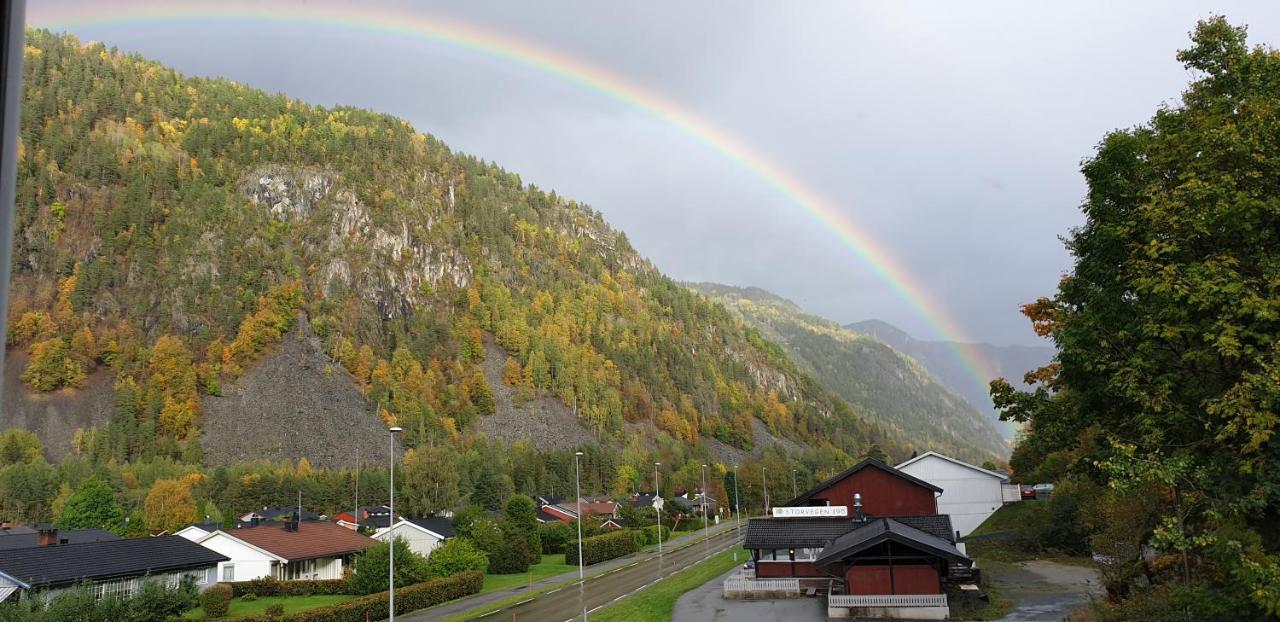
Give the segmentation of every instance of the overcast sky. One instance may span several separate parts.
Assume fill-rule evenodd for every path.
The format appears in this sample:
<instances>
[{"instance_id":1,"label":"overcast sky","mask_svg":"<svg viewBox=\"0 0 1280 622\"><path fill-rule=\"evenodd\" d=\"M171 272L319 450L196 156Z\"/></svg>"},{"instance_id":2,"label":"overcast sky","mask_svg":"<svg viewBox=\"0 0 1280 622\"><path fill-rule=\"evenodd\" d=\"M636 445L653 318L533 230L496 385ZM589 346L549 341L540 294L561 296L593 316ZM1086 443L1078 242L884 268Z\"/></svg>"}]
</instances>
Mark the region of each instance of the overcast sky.
<instances>
[{"instance_id":1,"label":"overcast sky","mask_svg":"<svg viewBox=\"0 0 1280 622\"><path fill-rule=\"evenodd\" d=\"M1085 190L1078 167L1105 132L1145 122L1159 105L1173 103L1191 76L1173 59L1196 20L1218 12L1249 26L1253 42L1280 44L1280 2L760 2L469 2L383 3L408 12L423 10L506 32L626 76L725 128L817 189L876 238L939 299L973 339L997 343L1039 343L1017 306L1049 292L1071 264L1057 237L1081 222L1078 206ZM71 28L77 35L144 54L189 74L225 77L320 104L350 104L395 114L460 150L497 162L532 183L591 204L663 270L674 278L761 286L841 323L873 318L888 320L920 338L935 338L924 321L841 242L754 175L640 110L533 70L447 45L382 34L303 24L190 21ZM28 0L28 21L38 26L73 2Z\"/></svg>"}]
</instances>

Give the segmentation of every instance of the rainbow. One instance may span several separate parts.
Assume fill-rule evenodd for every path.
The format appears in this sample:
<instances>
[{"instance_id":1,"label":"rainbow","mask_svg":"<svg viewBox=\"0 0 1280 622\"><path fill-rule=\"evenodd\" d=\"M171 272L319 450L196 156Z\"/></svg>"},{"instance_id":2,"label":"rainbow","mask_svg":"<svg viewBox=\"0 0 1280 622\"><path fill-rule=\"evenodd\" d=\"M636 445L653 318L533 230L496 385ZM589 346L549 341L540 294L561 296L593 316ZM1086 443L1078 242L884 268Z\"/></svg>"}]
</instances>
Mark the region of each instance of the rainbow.
<instances>
[{"instance_id":1,"label":"rainbow","mask_svg":"<svg viewBox=\"0 0 1280 622\"><path fill-rule=\"evenodd\" d=\"M659 93L605 69L505 33L439 15L352 4L340 6L296 2L222 3L197 7L187 4L168 3L146 8L106 1L87 6L33 11L28 17L29 25L67 30L87 26L127 26L215 20L302 23L383 33L446 44L534 69L638 109L656 118L749 171L801 209L840 240L924 320L938 336L954 344L953 353L976 383L984 387L989 379L996 377L993 369L974 347L959 323L949 316L944 306L875 239L811 187L737 137Z\"/></svg>"}]
</instances>

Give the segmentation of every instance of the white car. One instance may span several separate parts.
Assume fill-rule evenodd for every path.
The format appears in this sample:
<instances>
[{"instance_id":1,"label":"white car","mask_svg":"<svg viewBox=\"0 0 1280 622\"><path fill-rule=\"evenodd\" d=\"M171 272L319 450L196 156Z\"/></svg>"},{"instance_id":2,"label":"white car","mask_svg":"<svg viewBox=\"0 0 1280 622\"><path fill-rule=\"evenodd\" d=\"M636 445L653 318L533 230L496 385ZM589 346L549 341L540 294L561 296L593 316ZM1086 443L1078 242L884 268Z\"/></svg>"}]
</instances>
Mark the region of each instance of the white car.
<instances>
[{"instance_id":1,"label":"white car","mask_svg":"<svg viewBox=\"0 0 1280 622\"><path fill-rule=\"evenodd\" d=\"M1055 489L1055 485L1051 483L1044 483L1040 484L1036 484L1033 488L1038 496L1042 495L1047 496L1051 494Z\"/></svg>"}]
</instances>

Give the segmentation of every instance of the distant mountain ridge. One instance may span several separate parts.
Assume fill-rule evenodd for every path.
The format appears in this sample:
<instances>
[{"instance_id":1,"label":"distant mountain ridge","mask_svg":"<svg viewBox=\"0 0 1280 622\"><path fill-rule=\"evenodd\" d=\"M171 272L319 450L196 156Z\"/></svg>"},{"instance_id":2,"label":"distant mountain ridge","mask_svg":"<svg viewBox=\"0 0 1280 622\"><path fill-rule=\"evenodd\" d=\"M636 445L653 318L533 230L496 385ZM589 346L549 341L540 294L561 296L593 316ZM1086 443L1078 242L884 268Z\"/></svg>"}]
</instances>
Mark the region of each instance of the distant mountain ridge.
<instances>
[{"instance_id":1,"label":"distant mountain ridge","mask_svg":"<svg viewBox=\"0 0 1280 622\"><path fill-rule=\"evenodd\" d=\"M1008 455L1008 446L992 421L963 398L950 391L931 374L924 365L878 338L844 328L836 322L810 314L791 301L757 287L737 287L711 283L696 283L689 286L726 306L766 337L780 344L801 370L811 376L825 389L845 399L857 413L881 426L900 443L919 451L937 450L974 462Z\"/></svg>"},{"instance_id":2,"label":"distant mountain ridge","mask_svg":"<svg viewBox=\"0 0 1280 622\"><path fill-rule=\"evenodd\" d=\"M1000 420L992 403L986 386L978 384L954 354L954 342L918 340L899 328L881 320L873 319L844 325L847 329L874 337L917 360L946 387L962 397L992 420L1007 437L1013 437L1013 428ZM1005 378L1017 384L1026 372L1042 366L1051 361L1055 353L1053 348L1045 346L999 345L979 343L969 345L993 367L996 376Z\"/></svg>"}]
</instances>

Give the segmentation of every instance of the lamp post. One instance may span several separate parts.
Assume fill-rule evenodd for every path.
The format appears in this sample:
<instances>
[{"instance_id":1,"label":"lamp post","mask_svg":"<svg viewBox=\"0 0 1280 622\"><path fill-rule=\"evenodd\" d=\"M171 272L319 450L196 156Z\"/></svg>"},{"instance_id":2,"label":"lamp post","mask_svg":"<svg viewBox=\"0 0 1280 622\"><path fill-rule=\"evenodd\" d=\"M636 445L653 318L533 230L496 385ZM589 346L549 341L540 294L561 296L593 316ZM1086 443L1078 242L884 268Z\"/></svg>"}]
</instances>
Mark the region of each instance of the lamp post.
<instances>
[{"instance_id":1,"label":"lamp post","mask_svg":"<svg viewBox=\"0 0 1280 622\"><path fill-rule=\"evenodd\" d=\"M701 500L704 526L704 551L707 551L709 556L709 530L707 512L707 497L706 474L707 464L701 464L702 495Z\"/></svg>"},{"instance_id":2,"label":"lamp post","mask_svg":"<svg viewBox=\"0 0 1280 622\"><path fill-rule=\"evenodd\" d=\"M734 470L734 506L735 528L735 538L741 538L740 515L740 506L738 490L738 466L736 463L733 468ZM734 549L734 561L737 562L737 546Z\"/></svg>"},{"instance_id":3,"label":"lamp post","mask_svg":"<svg viewBox=\"0 0 1280 622\"><path fill-rule=\"evenodd\" d=\"M798 495L796 483L797 470L792 468L791 472L792 476L793 492L793 499Z\"/></svg>"},{"instance_id":4,"label":"lamp post","mask_svg":"<svg viewBox=\"0 0 1280 622\"><path fill-rule=\"evenodd\" d=\"M396 435L402 431L402 427L394 426L389 428L390 448L389 458L390 476L389 492L390 496L390 509L389 526L394 520L395 513L394 506L394 468L395 462L394 457L395 441ZM388 534L392 536L388 541L389 547L389 622L394 622L395 616L395 604L394 595L395 591L394 572L394 534Z\"/></svg>"},{"instance_id":5,"label":"lamp post","mask_svg":"<svg viewBox=\"0 0 1280 622\"><path fill-rule=\"evenodd\" d=\"M658 551L660 555L663 553L661 522L661 503L657 500L660 499L659 474L660 462L654 462L654 485L655 489L654 498L654 504L657 514Z\"/></svg>"},{"instance_id":6,"label":"lamp post","mask_svg":"<svg viewBox=\"0 0 1280 622\"><path fill-rule=\"evenodd\" d=\"M579 451L575 453L575 484L577 519L577 525L580 589L580 598L583 608L583 618L584 622L587 620L587 610L584 596L585 584L585 579L582 538L582 523L583 517L580 486L580 472L579 459L585 454Z\"/></svg>"}]
</instances>

